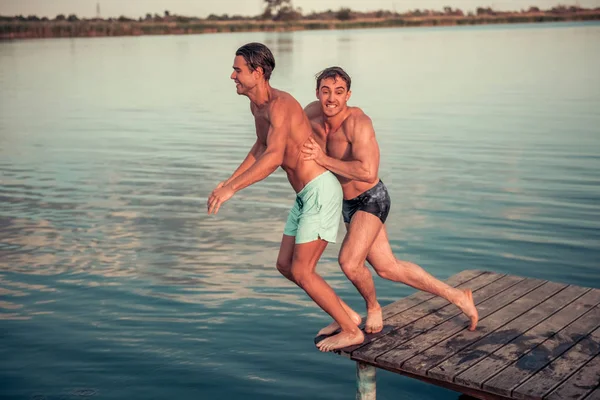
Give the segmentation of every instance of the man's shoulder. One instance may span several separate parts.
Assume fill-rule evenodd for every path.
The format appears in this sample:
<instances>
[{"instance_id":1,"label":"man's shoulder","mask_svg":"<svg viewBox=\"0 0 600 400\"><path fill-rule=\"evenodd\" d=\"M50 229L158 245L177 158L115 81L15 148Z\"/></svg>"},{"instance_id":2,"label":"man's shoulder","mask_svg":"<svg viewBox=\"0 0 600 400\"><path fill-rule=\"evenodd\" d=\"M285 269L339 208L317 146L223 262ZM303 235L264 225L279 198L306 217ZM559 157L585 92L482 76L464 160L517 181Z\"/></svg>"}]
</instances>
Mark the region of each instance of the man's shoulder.
<instances>
[{"instance_id":1,"label":"man's shoulder","mask_svg":"<svg viewBox=\"0 0 600 400\"><path fill-rule=\"evenodd\" d=\"M355 121L367 122L372 120L370 118L361 108L358 107L351 107L351 114Z\"/></svg>"},{"instance_id":2,"label":"man's shoulder","mask_svg":"<svg viewBox=\"0 0 600 400\"><path fill-rule=\"evenodd\" d=\"M275 95L270 103L270 110L276 112L280 111L284 111L289 112L289 111L297 108L301 108L299 102L290 94L284 91L279 90L275 89L274 93Z\"/></svg>"},{"instance_id":3,"label":"man's shoulder","mask_svg":"<svg viewBox=\"0 0 600 400\"><path fill-rule=\"evenodd\" d=\"M371 118L361 109L358 107L349 107L350 111L349 115L344 122L344 126L345 125L352 130L362 127L366 125L368 126L372 124Z\"/></svg>"},{"instance_id":4,"label":"man's shoulder","mask_svg":"<svg viewBox=\"0 0 600 400\"><path fill-rule=\"evenodd\" d=\"M323 116L322 115L321 105L319 101L314 101L310 103L303 109L306 114L309 120L313 121L314 120L318 119Z\"/></svg>"}]
</instances>

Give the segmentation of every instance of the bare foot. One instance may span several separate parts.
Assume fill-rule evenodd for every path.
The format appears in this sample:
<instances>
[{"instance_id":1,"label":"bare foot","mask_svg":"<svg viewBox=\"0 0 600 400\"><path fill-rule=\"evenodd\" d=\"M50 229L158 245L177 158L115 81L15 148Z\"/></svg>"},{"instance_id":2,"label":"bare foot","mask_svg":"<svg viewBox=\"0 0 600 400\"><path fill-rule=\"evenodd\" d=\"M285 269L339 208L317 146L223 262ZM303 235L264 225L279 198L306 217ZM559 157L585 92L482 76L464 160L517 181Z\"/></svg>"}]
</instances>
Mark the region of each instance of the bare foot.
<instances>
[{"instance_id":1,"label":"bare foot","mask_svg":"<svg viewBox=\"0 0 600 400\"><path fill-rule=\"evenodd\" d=\"M364 335L361 330L357 329L355 332L345 332L343 331L333 336L331 336L321 341L316 345L320 351L325 352L341 349L350 346L363 343L364 339Z\"/></svg>"},{"instance_id":2,"label":"bare foot","mask_svg":"<svg viewBox=\"0 0 600 400\"><path fill-rule=\"evenodd\" d=\"M464 293L465 297L460 301L456 304L461 310L465 314L469 317L470 323L469 330L474 331L477 325L478 321L478 312L476 308L473 300L472 291L468 289L461 290Z\"/></svg>"},{"instance_id":3,"label":"bare foot","mask_svg":"<svg viewBox=\"0 0 600 400\"><path fill-rule=\"evenodd\" d=\"M340 328L339 324L338 323L334 321L329 325L327 327L323 328L317 333L317 337L323 335L330 335ZM360 324L362 320L361 316L352 310L351 310L349 314L352 320L357 326L360 325Z\"/></svg>"},{"instance_id":4,"label":"bare foot","mask_svg":"<svg viewBox=\"0 0 600 400\"><path fill-rule=\"evenodd\" d=\"M378 307L370 310L368 310L367 318L364 330L368 333L375 333L379 332L383 329L382 312L381 308L379 305Z\"/></svg>"}]
</instances>

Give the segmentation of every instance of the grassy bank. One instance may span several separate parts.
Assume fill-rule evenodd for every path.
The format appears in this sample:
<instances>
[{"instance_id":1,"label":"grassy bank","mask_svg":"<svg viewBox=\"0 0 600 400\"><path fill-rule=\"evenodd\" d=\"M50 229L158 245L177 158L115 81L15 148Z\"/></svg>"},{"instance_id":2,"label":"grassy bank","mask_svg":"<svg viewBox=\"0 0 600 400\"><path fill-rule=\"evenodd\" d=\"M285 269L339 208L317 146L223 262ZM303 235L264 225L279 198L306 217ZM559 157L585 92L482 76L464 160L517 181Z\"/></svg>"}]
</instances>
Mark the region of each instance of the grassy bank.
<instances>
[{"instance_id":1,"label":"grassy bank","mask_svg":"<svg viewBox=\"0 0 600 400\"><path fill-rule=\"evenodd\" d=\"M393 27L443 26L518 23L528 23L600 20L600 10L586 10L569 13L504 13L500 15L466 16L447 15L371 18L360 18L345 20L332 19L328 20L301 19L290 21L238 20L216 21L204 19L192 19L185 21L155 21L83 20L71 21L41 20L37 21L7 20L0 21L0 39L48 38L59 37L86 37L191 34L228 32L283 31L327 29L343 29Z\"/></svg>"}]
</instances>

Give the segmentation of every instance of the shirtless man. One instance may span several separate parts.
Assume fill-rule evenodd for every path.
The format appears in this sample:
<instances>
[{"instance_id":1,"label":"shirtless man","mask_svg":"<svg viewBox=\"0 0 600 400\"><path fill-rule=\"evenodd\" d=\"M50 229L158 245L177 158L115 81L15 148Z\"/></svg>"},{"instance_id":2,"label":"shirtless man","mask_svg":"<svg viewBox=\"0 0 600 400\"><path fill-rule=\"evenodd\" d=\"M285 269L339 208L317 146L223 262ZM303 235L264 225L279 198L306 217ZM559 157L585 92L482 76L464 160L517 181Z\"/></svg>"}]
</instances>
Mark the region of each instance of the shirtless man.
<instances>
[{"instance_id":1,"label":"shirtless man","mask_svg":"<svg viewBox=\"0 0 600 400\"><path fill-rule=\"evenodd\" d=\"M289 181L297 196L286 223L277 261L277 268L284 276L299 286L326 312L340 325L341 332L318 343L317 347L322 351L329 351L364 342L364 335L343 307L346 307L332 289L315 271L317 263L328 243L336 240L343 198L341 186L332 173L312 160L304 160L301 151L302 146L312 135L311 126L300 104L289 94L271 87L269 80L275 65L274 57L267 47L259 43L248 43L236 51L231 78L236 84L237 93L250 98L250 109L254 117L257 139L246 157L229 179L218 184L209 197L207 203L208 214L216 214L223 203L230 199L237 191L264 179L280 167L286 172Z\"/></svg>"},{"instance_id":2,"label":"shirtless man","mask_svg":"<svg viewBox=\"0 0 600 400\"><path fill-rule=\"evenodd\" d=\"M413 263L396 259L392 251L384 224L389 212L391 203L386 187L378 176L380 157L379 148L371 120L360 108L346 106L350 96L351 79L341 67L329 67L318 75L316 93L318 100L308 105L305 110L313 128L317 142L312 138L303 145L304 161L313 161L331 171L338 177L343 189L343 217L347 230L339 255L339 265L366 301L367 310L366 333L379 332L383 327L381 308L377 300L373 279L365 264L365 260L371 264L378 275L385 279L404 283L417 289L441 296L458 307L470 320L469 330L474 330L478 321L478 314L474 304L471 291L456 289L434 278L419 266ZM326 335L335 332L340 326L334 322L321 330L317 335ZM360 321L360 316L353 311L348 311L353 319Z\"/></svg>"}]
</instances>

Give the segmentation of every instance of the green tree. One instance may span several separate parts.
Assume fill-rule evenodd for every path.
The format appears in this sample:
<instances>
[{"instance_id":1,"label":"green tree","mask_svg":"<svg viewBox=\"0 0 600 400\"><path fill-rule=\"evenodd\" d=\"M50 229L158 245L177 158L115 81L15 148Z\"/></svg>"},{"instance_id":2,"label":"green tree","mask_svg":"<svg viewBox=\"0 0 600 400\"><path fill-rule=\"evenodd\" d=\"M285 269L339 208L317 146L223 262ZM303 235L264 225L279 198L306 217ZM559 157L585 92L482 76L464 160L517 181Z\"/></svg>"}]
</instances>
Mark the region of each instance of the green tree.
<instances>
[{"instance_id":1,"label":"green tree","mask_svg":"<svg viewBox=\"0 0 600 400\"><path fill-rule=\"evenodd\" d=\"M292 8L291 0L263 0L266 4L264 14L263 12L263 17L269 16L278 15L281 9L288 9Z\"/></svg>"},{"instance_id":2,"label":"green tree","mask_svg":"<svg viewBox=\"0 0 600 400\"><path fill-rule=\"evenodd\" d=\"M272 19L273 17L272 11L270 9L266 8L262 15L259 16L259 19L263 19L265 20Z\"/></svg>"},{"instance_id":3,"label":"green tree","mask_svg":"<svg viewBox=\"0 0 600 400\"><path fill-rule=\"evenodd\" d=\"M350 20L352 17L352 12L350 8L340 8L340 9L336 14L336 18L343 21Z\"/></svg>"},{"instance_id":4,"label":"green tree","mask_svg":"<svg viewBox=\"0 0 600 400\"><path fill-rule=\"evenodd\" d=\"M302 16L300 9L294 9L293 7L289 6L283 6L278 10L277 14L273 19L277 21L288 21L297 20L301 18Z\"/></svg>"}]
</instances>

